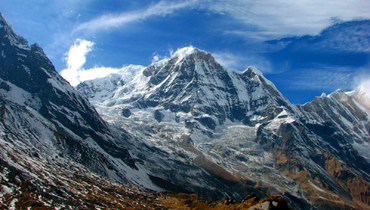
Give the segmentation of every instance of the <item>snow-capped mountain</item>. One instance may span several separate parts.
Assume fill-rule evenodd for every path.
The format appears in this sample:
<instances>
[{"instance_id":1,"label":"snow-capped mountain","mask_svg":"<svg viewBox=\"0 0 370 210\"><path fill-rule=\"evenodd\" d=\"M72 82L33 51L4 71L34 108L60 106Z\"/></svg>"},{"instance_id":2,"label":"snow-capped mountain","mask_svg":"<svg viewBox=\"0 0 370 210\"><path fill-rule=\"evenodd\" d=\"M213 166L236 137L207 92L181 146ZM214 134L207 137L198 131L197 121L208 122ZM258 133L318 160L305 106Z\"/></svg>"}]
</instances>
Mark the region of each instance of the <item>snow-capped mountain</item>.
<instances>
[{"instance_id":1,"label":"snow-capped mountain","mask_svg":"<svg viewBox=\"0 0 370 210\"><path fill-rule=\"evenodd\" d=\"M244 196L242 191L252 187L260 193L281 193L295 209L316 208L369 208L369 197L370 173L369 169L370 121L368 108L361 102L359 94L347 94L339 90L327 96L323 95L304 105L293 105L255 67L249 67L243 72L223 67L208 53L193 47L188 47L179 50L170 58L152 64L145 68L138 68L135 74L123 83L119 82L126 76L112 80L110 76L96 80L86 81L77 86L77 90L89 98L103 118L111 124L129 131L142 141L133 142L128 147L133 155L140 158L147 173L154 174L190 191L195 191L194 186L202 186L197 180L202 176L183 173L184 168L172 163L164 168L159 165L173 159L178 164L188 163L202 169L214 177L219 177L230 182L223 192L231 197ZM105 86L114 87L110 94L93 87L102 86L102 80ZM175 167L182 174L179 178L167 170L174 170L170 167ZM137 144L145 145L146 149L136 149ZM163 152L169 156L163 159Z\"/></svg>"},{"instance_id":2,"label":"snow-capped mountain","mask_svg":"<svg viewBox=\"0 0 370 210\"><path fill-rule=\"evenodd\" d=\"M147 208L156 209L175 207L178 201L180 206L189 206L189 200L207 205L206 201L198 199L192 195L168 198L161 194L136 191L145 190L181 192L196 192L208 198L221 198L234 193L234 188L239 187L239 192L249 188L243 195L256 191L260 195L266 195L246 184L242 187L236 186L238 181L232 177L225 178L217 176L197 165L186 161L186 157L173 152L166 147L159 148L146 142L146 137L136 132L129 132L117 126L111 125L104 121L89 102L55 71L54 67L37 44L29 46L25 39L16 34L4 17L0 13L0 148L0 208L11 209L41 208L60 209L85 209L108 208L113 209L136 208ZM122 70L120 75L111 75L104 79L97 80L99 85L88 84L83 93L96 98L112 97L109 93L129 83L137 71L143 68L139 66L128 66ZM247 203L233 201L225 204L249 205L277 206L282 199L277 197L259 202L253 195ZM220 167L204 158L200 159L218 173L227 173ZM242 198L237 191L233 197Z\"/></svg>"},{"instance_id":3,"label":"snow-capped mountain","mask_svg":"<svg viewBox=\"0 0 370 210\"><path fill-rule=\"evenodd\" d=\"M106 77L83 82L74 89L55 71L54 67L37 44L29 46L26 40L18 35L0 13L0 208L14 208L39 207L75 209L116 208L145 208L150 204L154 208L161 208L175 198L167 199L158 194L147 194L120 186L112 181L131 187L159 191L168 190L174 192L194 192L208 199L227 197L241 200L252 192L260 196L279 194L285 198L292 209L370 209L370 133L370 115L367 90L359 88L349 94L339 90L329 95L323 95L304 105L293 105L253 66L241 72L223 67L208 53L193 47L181 48L171 57L152 64L147 67L131 65L124 68L119 72ZM180 195L184 204L190 205L187 196ZM236 201L225 200L225 206ZM268 200L266 208L274 204ZM244 201L256 198L254 194Z\"/></svg>"}]
</instances>

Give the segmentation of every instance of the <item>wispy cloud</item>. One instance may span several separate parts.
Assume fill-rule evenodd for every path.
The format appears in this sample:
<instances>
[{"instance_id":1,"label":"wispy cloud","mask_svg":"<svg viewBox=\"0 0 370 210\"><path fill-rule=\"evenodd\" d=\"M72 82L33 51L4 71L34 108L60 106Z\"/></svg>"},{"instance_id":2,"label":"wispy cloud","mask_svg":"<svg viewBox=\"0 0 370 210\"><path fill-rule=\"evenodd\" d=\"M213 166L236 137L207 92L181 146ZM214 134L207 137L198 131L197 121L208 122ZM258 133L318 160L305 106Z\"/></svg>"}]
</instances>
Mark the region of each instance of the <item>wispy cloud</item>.
<instances>
[{"instance_id":1,"label":"wispy cloud","mask_svg":"<svg viewBox=\"0 0 370 210\"><path fill-rule=\"evenodd\" d=\"M343 67L322 67L324 68L310 69L306 69L296 72L292 73L293 77L287 81L288 88L295 90L295 89L304 90L316 90L327 91L328 94L336 89L341 89L347 91L353 89L355 76L358 73L352 70L354 69Z\"/></svg>"},{"instance_id":2,"label":"wispy cloud","mask_svg":"<svg viewBox=\"0 0 370 210\"><path fill-rule=\"evenodd\" d=\"M358 72L356 77L354 77L354 81L353 84L352 89L354 89L360 86L362 86L367 93L370 98L370 74L369 70L370 66L367 66L367 68L365 68Z\"/></svg>"},{"instance_id":3,"label":"wispy cloud","mask_svg":"<svg viewBox=\"0 0 370 210\"><path fill-rule=\"evenodd\" d=\"M194 0L189 1L173 2L161 1L158 3L143 10L136 11L130 12L126 12L119 14L109 14L101 16L88 22L83 23L78 26L74 31L75 32L85 30L92 32L111 29L114 28L121 27L125 25L130 23L144 20L152 16L165 16L175 12L175 11L195 5L196 1Z\"/></svg>"},{"instance_id":4,"label":"wispy cloud","mask_svg":"<svg viewBox=\"0 0 370 210\"><path fill-rule=\"evenodd\" d=\"M370 78L366 79L368 80L364 80L361 82L361 86L366 95L369 99L370 101ZM368 104L369 105L370 107L370 104Z\"/></svg>"},{"instance_id":5,"label":"wispy cloud","mask_svg":"<svg viewBox=\"0 0 370 210\"><path fill-rule=\"evenodd\" d=\"M227 14L249 26L255 26L253 33L263 38L280 37L296 35L317 34L325 28L333 24L333 20L352 20L358 18L370 18L370 2L361 0L329 0L325 1L319 0L304 0L300 1L290 0L267 0L253 1L237 0L231 1L217 0L208 3L208 9L221 14ZM236 34L243 34L240 30L236 30Z\"/></svg>"},{"instance_id":6,"label":"wispy cloud","mask_svg":"<svg viewBox=\"0 0 370 210\"><path fill-rule=\"evenodd\" d=\"M243 58L239 56L233 54L229 52L214 52L216 53L212 53L212 54L216 61L222 65L222 66L230 68L236 68L243 62Z\"/></svg>"},{"instance_id":7,"label":"wispy cloud","mask_svg":"<svg viewBox=\"0 0 370 210\"><path fill-rule=\"evenodd\" d=\"M244 56L235 54L230 52L223 52L217 51L219 52L212 52L213 57L223 66L229 68L234 68L239 70L243 70L247 68L249 66L254 66L256 67L264 73L271 73L272 69L271 65L269 61L263 57L258 55L258 54L249 53L248 56Z\"/></svg>"},{"instance_id":8,"label":"wispy cloud","mask_svg":"<svg viewBox=\"0 0 370 210\"><path fill-rule=\"evenodd\" d=\"M155 52L154 54L153 52L153 55L152 62L156 62L160 60L160 58L161 58L159 54Z\"/></svg>"},{"instance_id":9,"label":"wispy cloud","mask_svg":"<svg viewBox=\"0 0 370 210\"><path fill-rule=\"evenodd\" d=\"M246 25L245 31L239 29L227 31L227 33L233 33L244 36L247 32L249 37L267 39L272 37L277 38L295 35L317 34L322 30L331 25L338 20L342 20L346 21L361 18L365 18L370 19L370 1L358 0L329 0L325 1L319 0L303 0L299 1L291 0L266 0L254 1L236 0L232 1L222 0L194 0L172 1L163 0L145 9L117 14L106 14L87 22L81 24L75 28L74 32L86 30L92 32L121 27L130 23L144 20L152 16L164 16L172 14L181 9L198 9L223 15L228 15Z\"/></svg>"}]
</instances>

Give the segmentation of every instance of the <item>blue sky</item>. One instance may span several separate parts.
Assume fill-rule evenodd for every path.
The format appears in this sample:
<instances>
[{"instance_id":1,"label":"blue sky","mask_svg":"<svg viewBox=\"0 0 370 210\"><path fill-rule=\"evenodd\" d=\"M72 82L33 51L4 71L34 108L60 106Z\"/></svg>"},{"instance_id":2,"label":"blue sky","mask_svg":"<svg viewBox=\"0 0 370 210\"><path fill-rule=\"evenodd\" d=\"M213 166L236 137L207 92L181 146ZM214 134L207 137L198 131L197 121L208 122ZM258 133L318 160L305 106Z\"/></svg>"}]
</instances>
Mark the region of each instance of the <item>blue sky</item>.
<instances>
[{"instance_id":1,"label":"blue sky","mask_svg":"<svg viewBox=\"0 0 370 210\"><path fill-rule=\"evenodd\" d=\"M220 0L149 0L136 1L120 0L103 1L99 0L0 0L0 11L19 34L25 37L31 44L36 42L40 45L59 71L74 85L83 80L101 76L130 64L148 65L153 61L170 56L173 51L190 45L212 53L218 62L226 67L235 68L242 71L252 65L259 68L292 103L305 103L324 92L329 93L337 89L351 90L362 84L370 84L370 0L300 0L261 0L257 1L241 0L226 1Z\"/></svg>"}]
</instances>

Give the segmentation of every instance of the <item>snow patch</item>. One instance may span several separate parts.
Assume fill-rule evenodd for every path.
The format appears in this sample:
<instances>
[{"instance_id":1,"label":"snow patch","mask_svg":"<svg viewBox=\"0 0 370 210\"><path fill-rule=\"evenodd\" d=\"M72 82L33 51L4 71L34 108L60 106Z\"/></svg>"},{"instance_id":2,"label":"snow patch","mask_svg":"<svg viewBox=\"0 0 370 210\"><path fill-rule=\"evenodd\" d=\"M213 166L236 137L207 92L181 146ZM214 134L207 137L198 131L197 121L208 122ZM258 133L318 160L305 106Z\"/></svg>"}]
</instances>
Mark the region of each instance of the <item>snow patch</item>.
<instances>
[{"instance_id":1,"label":"snow patch","mask_svg":"<svg viewBox=\"0 0 370 210\"><path fill-rule=\"evenodd\" d=\"M3 195L8 194L13 194L13 190L7 186L6 185L2 185L2 188L0 192L0 197L3 197Z\"/></svg>"},{"instance_id":2,"label":"snow patch","mask_svg":"<svg viewBox=\"0 0 370 210\"><path fill-rule=\"evenodd\" d=\"M369 164L370 162L370 152L369 154L370 148L370 144L369 142L361 141L363 142L358 142L354 141L352 144L353 147L357 150L359 154L365 158L368 162Z\"/></svg>"},{"instance_id":3,"label":"snow patch","mask_svg":"<svg viewBox=\"0 0 370 210\"><path fill-rule=\"evenodd\" d=\"M308 179L308 183L317 190L321 192L326 193L325 191L313 183L309 180Z\"/></svg>"},{"instance_id":4,"label":"snow patch","mask_svg":"<svg viewBox=\"0 0 370 210\"><path fill-rule=\"evenodd\" d=\"M247 68L243 73L249 70L250 70L254 73L260 77L264 79L264 80L268 85L272 87L276 90L277 90L276 86L269 80L268 79L264 77L263 73L255 67L253 66L251 66Z\"/></svg>"},{"instance_id":5,"label":"snow patch","mask_svg":"<svg viewBox=\"0 0 370 210\"><path fill-rule=\"evenodd\" d=\"M30 51L31 49L29 45L23 44L18 44L17 47L23 50Z\"/></svg>"},{"instance_id":6,"label":"snow patch","mask_svg":"<svg viewBox=\"0 0 370 210\"><path fill-rule=\"evenodd\" d=\"M159 68L166 64L170 59L169 58L165 58L156 62L154 62L151 64L149 65L154 67L156 68Z\"/></svg>"},{"instance_id":7,"label":"snow patch","mask_svg":"<svg viewBox=\"0 0 370 210\"><path fill-rule=\"evenodd\" d=\"M28 75L31 75L30 69L26 66L25 65L21 65Z\"/></svg>"},{"instance_id":8,"label":"snow patch","mask_svg":"<svg viewBox=\"0 0 370 210\"><path fill-rule=\"evenodd\" d=\"M5 89L0 89L0 97L6 98L6 99L23 106L29 106L37 110L41 107L41 100L37 97L35 97L30 93L12 84L13 83L5 82L10 86L10 90L9 91L3 90ZM0 81L2 81L1 78Z\"/></svg>"},{"instance_id":9,"label":"snow patch","mask_svg":"<svg viewBox=\"0 0 370 210\"><path fill-rule=\"evenodd\" d=\"M64 86L58 83L53 79L52 78L48 78L47 81L49 83L55 88L63 92L67 92Z\"/></svg>"},{"instance_id":10,"label":"snow patch","mask_svg":"<svg viewBox=\"0 0 370 210\"><path fill-rule=\"evenodd\" d=\"M297 120L289 114L286 110L283 110L279 115L272 120L270 122L266 127L268 129L274 131L278 130L281 125L285 123L291 123Z\"/></svg>"},{"instance_id":11,"label":"snow patch","mask_svg":"<svg viewBox=\"0 0 370 210\"><path fill-rule=\"evenodd\" d=\"M194 53L196 49L195 47L191 46L187 47L185 47L177 50L171 57L171 59L176 58L178 58L178 60L181 60L187 56Z\"/></svg>"},{"instance_id":12,"label":"snow patch","mask_svg":"<svg viewBox=\"0 0 370 210\"><path fill-rule=\"evenodd\" d=\"M16 210L16 203L18 203L18 199L16 198L14 198L10 203L8 207L9 210Z\"/></svg>"}]
</instances>

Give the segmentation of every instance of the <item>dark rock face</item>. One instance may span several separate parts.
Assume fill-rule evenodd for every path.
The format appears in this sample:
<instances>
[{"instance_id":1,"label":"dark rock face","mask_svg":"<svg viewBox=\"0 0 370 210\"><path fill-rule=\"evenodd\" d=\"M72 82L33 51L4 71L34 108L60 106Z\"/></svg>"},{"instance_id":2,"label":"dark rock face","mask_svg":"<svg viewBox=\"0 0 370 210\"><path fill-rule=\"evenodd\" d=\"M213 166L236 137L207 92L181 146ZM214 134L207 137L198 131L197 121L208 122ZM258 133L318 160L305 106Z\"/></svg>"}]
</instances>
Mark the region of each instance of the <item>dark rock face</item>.
<instances>
[{"instance_id":1,"label":"dark rock face","mask_svg":"<svg viewBox=\"0 0 370 210\"><path fill-rule=\"evenodd\" d=\"M216 126L216 124L214 120L211 119L213 118L207 117L203 117L199 118L194 118L197 120L203 125L212 130L214 130Z\"/></svg>"},{"instance_id":2,"label":"dark rock face","mask_svg":"<svg viewBox=\"0 0 370 210\"><path fill-rule=\"evenodd\" d=\"M112 133L106 122L102 120L92 105L83 97L65 80L58 74L53 65L45 55L41 47L36 44L29 46L26 40L15 33L4 17L0 15L0 54L0 76L2 93L1 98L1 103L4 109L15 110L21 116L24 111L20 107L30 107L42 116L45 121L49 121L53 125L49 128L53 131L57 142L54 146L65 156L86 166L96 172L107 175L106 168L115 168L114 164L109 159L114 158L118 158L133 169L137 169L135 162L131 157L128 150L123 143L128 136L121 136L123 141L117 141L118 138ZM95 149L87 145L90 143L95 144L99 149ZM20 126L27 130L27 124ZM120 181L128 181L123 176ZM36 137L39 135L35 133ZM22 118L16 119L23 120Z\"/></svg>"},{"instance_id":3,"label":"dark rock face","mask_svg":"<svg viewBox=\"0 0 370 210\"><path fill-rule=\"evenodd\" d=\"M159 122L161 122L164 117L164 116L159 110L155 110L154 114L154 118Z\"/></svg>"},{"instance_id":4,"label":"dark rock face","mask_svg":"<svg viewBox=\"0 0 370 210\"><path fill-rule=\"evenodd\" d=\"M82 119L92 126L93 130L100 131L106 127L105 122L99 118L95 110L86 99L82 97L75 91L70 86L56 71L52 64L45 55L41 47L36 44L29 46L26 40L15 33L6 23L2 17L0 24L4 26L0 30L1 45L0 50L5 56L0 57L0 76L2 80L9 82L19 87L37 97L41 100L41 106L39 110L45 117L55 120L61 120L67 125L72 124L64 115L59 112L62 110L56 110L55 105L71 110L73 112L80 112ZM73 129L73 125L68 128Z\"/></svg>"},{"instance_id":5,"label":"dark rock face","mask_svg":"<svg viewBox=\"0 0 370 210\"><path fill-rule=\"evenodd\" d=\"M130 117L131 116L131 112L130 109L125 108L123 109L122 110L122 115L125 117Z\"/></svg>"}]
</instances>

